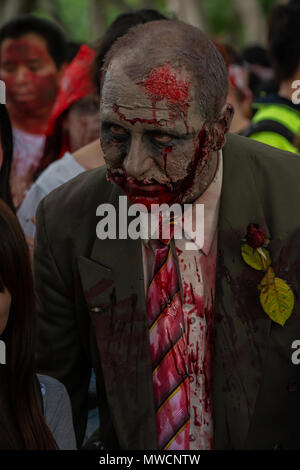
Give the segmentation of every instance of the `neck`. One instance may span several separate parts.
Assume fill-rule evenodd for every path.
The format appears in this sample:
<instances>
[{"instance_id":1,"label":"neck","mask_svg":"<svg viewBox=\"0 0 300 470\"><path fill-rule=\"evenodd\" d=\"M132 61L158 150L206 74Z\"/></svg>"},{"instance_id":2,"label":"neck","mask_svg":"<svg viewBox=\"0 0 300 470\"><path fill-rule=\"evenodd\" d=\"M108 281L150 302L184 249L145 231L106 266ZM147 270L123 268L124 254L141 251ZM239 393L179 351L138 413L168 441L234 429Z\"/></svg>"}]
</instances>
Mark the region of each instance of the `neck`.
<instances>
[{"instance_id":1,"label":"neck","mask_svg":"<svg viewBox=\"0 0 300 470\"><path fill-rule=\"evenodd\" d=\"M234 114L230 128L230 132L233 133L237 133L241 131L246 128L250 124L250 120L246 118L243 114L239 109L235 108L235 110Z\"/></svg>"},{"instance_id":2,"label":"neck","mask_svg":"<svg viewBox=\"0 0 300 470\"><path fill-rule=\"evenodd\" d=\"M83 167L87 170L96 168L105 164L103 153L100 144L100 140L98 139L77 150L73 155L74 159Z\"/></svg>"},{"instance_id":3,"label":"neck","mask_svg":"<svg viewBox=\"0 0 300 470\"><path fill-rule=\"evenodd\" d=\"M47 106L36 111L30 112L30 116L26 110L20 110L8 103L7 107L12 123L13 127L29 133L36 134L44 134L47 128L48 122L53 105L53 103L51 103Z\"/></svg>"},{"instance_id":4,"label":"neck","mask_svg":"<svg viewBox=\"0 0 300 470\"><path fill-rule=\"evenodd\" d=\"M214 178L218 167L218 162L219 160L217 151L213 152L210 152L209 156L207 160L210 163L205 165L206 166L198 171L194 177L194 183L187 192L186 196L183 198L182 203L194 203L206 190L210 185Z\"/></svg>"}]
</instances>

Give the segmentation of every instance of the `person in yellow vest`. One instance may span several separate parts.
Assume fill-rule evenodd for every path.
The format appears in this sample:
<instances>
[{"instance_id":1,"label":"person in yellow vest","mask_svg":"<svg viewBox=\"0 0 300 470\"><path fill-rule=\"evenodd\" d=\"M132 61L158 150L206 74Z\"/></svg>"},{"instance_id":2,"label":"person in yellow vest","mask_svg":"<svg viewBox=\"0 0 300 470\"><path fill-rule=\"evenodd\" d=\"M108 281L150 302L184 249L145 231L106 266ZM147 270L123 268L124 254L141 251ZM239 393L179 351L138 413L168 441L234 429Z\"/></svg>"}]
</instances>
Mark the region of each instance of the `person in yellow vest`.
<instances>
[{"instance_id":1,"label":"person in yellow vest","mask_svg":"<svg viewBox=\"0 0 300 470\"><path fill-rule=\"evenodd\" d=\"M271 94L260 98L253 103L253 107L255 111L251 126L247 129L244 135L269 145L285 150L296 153L300 153L299 139L300 131L300 106L293 98L297 90L292 87L293 82L300 79L300 38L299 33L300 11L300 2L296 0L292 0L286 5L278 5L272 11L269 20L269 27L268 38L270 54L276 77L279 83L279 89L277 94Z\"/></svg>"}]
</instances>

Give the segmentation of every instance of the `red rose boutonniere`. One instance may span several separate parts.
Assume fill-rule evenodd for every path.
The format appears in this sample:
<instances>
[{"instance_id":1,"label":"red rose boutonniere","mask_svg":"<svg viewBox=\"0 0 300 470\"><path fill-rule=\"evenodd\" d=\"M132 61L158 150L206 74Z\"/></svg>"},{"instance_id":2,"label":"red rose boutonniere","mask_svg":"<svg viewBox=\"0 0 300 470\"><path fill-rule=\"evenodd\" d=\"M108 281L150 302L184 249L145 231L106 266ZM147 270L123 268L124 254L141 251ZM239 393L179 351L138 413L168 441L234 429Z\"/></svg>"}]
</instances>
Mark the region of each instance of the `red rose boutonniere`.
<instances>
[{"instance_id":1,"label":"red rose boutonniere","mask_svg":"<svg viewBox=\"0 0 300 470\"><path fill-rule=\"evenodd\" d=\"M264 232L258 224L250 223L247 228L247 232L241 250L242 257L245 262L254 269L266 272L258 287L260 295L260 302L265 313L275 322L283 326L292 313L294 306L294 294L288 285L283 279L276 277L274 271L271 266L271 260L269 252L267 248L269 241L266 237Z\"/></svg>"}]
</instances>

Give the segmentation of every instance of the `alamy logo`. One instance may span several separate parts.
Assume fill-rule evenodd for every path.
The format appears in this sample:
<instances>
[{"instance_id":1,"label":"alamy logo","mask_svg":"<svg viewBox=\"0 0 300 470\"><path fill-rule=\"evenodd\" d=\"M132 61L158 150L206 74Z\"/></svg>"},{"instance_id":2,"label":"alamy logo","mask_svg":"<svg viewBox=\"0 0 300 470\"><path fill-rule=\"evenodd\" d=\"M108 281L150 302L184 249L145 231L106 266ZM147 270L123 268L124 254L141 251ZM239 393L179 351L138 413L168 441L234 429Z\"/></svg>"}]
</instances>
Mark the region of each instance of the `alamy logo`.
<instances>
[{"instance_id":1,"label":"alamy logo","mask_svg":"<svg viewBox=\"0 0 300 470\"><path fill-rule=\"evenodd\" d=\"M300 104L300 80L294 80L292 83L291 87L294 89L296 89L292 94L291 99L292 103L297 105Z\"/></svg>"},{"instance_id":2,"label":"alamy logo","mask_svg":"<svg viewBox=\"0 0 300 470\"><path fill-rule=\"evenodd\" d=\"M151 204L151 211L147 211L146 205L140 204L133 204L129 206L127 196L120 196L118 211L114 205L106 203L97 206L96 215L102 218L97 224L96 229L96 236L101 240L110 239L125 239L129 238L134 240L141 239L145 240L154 239L168 240L172 238L179 240L184 238L184 244L183 249L188 250L196 250L202 247L204 242L204 204L185 204L182 206L178 204L169 205L165 204Z\"/></svg>"},{"instance_id":3,"label":"alamy logo","mask_svg":"<svg viewBox=\"0 0 300 470\"><path fill-rule=\"evenodd\" d=\"M299 365L300 363L300 340L294 340L291 346L292 349L295 349L291 356L291 360L294 365Z\"/></svg>"},{"instance_id":4,"label":"alamy logo","mask_svg":"<svg viewBox=\"0 0 300 470\"><path fill-rule=\"evenodd\" d=\"M0 102L1 104L5 104L6 102L6 89L4 81L0 80Z\"/></svg>"},{"instance_id":5,"label":"alamy logo","mask_svg":"<svg viewBox=\"0 0 300 470\"><path fill-rule=\"evenodd\" d=\"M4 341L0 340L0 364L4 365L5 363L6 365L6 345Z\"/></svg>"}]
</instances>

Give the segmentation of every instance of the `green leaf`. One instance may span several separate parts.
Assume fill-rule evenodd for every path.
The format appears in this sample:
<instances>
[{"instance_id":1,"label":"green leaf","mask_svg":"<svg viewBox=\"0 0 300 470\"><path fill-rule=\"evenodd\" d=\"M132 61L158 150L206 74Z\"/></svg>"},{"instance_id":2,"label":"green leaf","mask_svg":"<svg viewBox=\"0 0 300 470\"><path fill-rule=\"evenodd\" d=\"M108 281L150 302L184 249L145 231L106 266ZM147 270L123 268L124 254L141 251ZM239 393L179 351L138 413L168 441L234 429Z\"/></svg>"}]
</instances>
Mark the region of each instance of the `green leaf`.
<instances>
[{"instance_id":1,"label":"green leaf","mask_svg":"<svg viewBox=\"0 0 300 470\"><path fill-rule=\"evenodd\" d=\"M241 250L242 257L243 259L248 265L257 270L267 270L271 263L271 261L269 253L265 248L261 247L258 249L254 249L247 244L246 243L242 245Z\"/></svg>"},{"instance_id":2,"label":"green leaf","mask_svg":"<svg viewBox=\"0 0 300 470\"><path fill-rule=\"evenodd\" d=\"M260 294L260 301L263 309L268 316L275 322L283 326L292 313L294 306L294 295L288 284L283 279L275 277L274 271L269 267L259 286Z\"/></svg>"}]
</instances>

